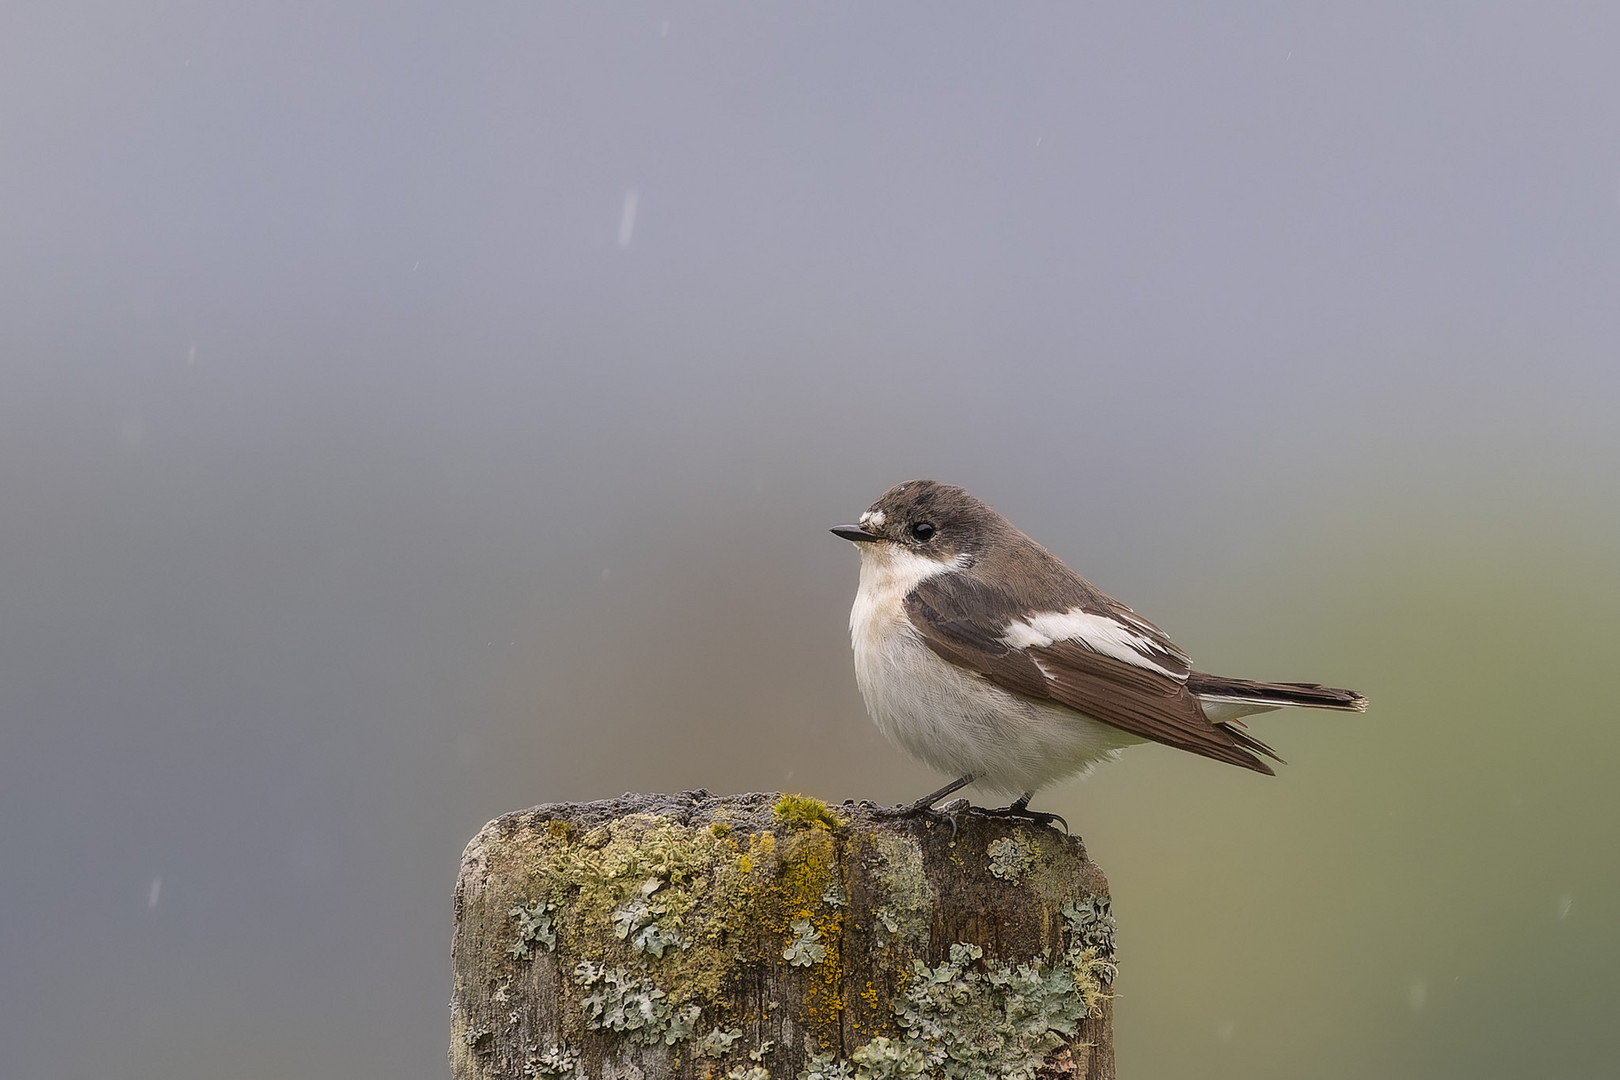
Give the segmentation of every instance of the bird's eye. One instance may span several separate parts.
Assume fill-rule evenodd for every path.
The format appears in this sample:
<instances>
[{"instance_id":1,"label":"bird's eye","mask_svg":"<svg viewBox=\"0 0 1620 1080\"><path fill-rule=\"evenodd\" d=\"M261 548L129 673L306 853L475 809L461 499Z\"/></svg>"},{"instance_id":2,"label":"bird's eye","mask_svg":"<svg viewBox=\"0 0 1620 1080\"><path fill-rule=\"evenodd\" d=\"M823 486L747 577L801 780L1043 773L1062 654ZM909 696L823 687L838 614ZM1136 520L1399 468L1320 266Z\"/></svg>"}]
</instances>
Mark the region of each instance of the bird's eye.
<instances>
[{"instance_id":1,"label":"bird's eye","mask_svg":"<svg viewBox=\"0 0 1620 1080\"><path fill-rule=\"evenodd\" d=\"M928 522L917 522L912 525L910 529L911 534L917 541L926 541L930 539L936 530L935 526Z\"/></svg>"}]
</instances>

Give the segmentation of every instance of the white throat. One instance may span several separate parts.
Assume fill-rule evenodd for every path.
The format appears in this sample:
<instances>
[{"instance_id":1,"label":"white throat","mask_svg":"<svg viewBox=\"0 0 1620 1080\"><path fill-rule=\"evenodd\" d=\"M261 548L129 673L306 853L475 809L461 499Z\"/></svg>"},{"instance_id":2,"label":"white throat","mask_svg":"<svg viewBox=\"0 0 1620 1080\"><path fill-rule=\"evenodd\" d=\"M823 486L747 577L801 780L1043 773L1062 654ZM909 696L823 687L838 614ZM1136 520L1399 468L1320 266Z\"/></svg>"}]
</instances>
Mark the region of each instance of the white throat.
<instances>
[{"instance_id":1,"label":"white throat","mask_svg":"<svg viewBox=\"0 0 1620 1080\"><path fill-rule=\"evenodd\" d=\"M938 575L963 569L971 562L963 554L943 561L917 554L891 542L877 541L858 544L861 560L858 592L849 618L853 646L860 652L863 637L884 636L898 628L895 624L904 619L902 605L906 595L922 582Z\"/></svg>"}]
</instances>

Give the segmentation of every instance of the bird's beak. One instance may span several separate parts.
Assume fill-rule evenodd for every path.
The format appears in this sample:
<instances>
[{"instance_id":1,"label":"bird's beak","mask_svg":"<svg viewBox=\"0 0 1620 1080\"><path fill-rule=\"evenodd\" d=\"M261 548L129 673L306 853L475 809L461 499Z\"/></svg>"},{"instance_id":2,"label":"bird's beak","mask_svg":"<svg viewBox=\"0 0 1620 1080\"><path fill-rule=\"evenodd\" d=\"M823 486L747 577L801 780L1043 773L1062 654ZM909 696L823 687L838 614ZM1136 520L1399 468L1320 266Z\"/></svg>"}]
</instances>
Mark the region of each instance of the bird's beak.
<instances>
[{"instance_id":1,"label":"bird's beak","mask_svg":"<svg viewBox=\"0 0 1620 1080\"><path fill-rule=\"evenodd\" d=\"M848 524L834 527L830 530L833 534L847 540L859 543L876 541L884 538L881 534L870 532L864 526L857 524Z\"/></svg>"}]
</instances>

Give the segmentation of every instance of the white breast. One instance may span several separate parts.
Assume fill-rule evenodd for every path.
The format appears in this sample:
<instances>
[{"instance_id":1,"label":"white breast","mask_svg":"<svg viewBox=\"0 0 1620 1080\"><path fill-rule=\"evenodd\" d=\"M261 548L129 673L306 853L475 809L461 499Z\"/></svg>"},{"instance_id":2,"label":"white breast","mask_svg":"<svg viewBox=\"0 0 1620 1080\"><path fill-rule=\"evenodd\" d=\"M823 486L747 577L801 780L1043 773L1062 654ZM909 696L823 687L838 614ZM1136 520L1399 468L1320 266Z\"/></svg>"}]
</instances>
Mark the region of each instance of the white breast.
<instances>
[{"instance_id":1,"label":"white breast","mask_svg":"<svg viewBox=\"0 0 1620 1080\"><path fill-rule=\"evenodd\" d=\"M849 618L857 681L875 724L890 741L949 776L975 773L986 788L1013 795L1032 791L1112 757L1120 747L1143 741L1055 703L1022 698L940 658L924 642L904 613L903 600L917 585L933 576L964 570L966 559L943 562L923 557L891 543L861 543L860 586Z\"/></svg>"}]
</instances>

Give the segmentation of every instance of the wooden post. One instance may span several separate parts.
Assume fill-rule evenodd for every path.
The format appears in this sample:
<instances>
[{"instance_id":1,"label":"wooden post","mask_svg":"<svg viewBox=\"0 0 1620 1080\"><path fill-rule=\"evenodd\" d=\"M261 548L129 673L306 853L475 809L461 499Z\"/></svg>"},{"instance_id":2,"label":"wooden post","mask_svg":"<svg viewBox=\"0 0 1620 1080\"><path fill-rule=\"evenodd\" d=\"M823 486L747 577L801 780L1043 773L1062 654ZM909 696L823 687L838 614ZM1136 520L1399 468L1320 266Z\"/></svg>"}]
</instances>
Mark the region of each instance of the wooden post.
<instances>
[{"instance_id":1,"label":"wooden post","mask_svg":"<svg viewBox=\"0 0 1620 1080\"><path fill-rule=\"evenodd\" d=\"M889 1077L943 1077L985 1080L1114 1077L1109 993L1115 972L1107 883L1078 838L1035 823L964 810L955 821L883 818L859 807L765 793L723 797L695 791L579 804L550 804L502 816L469 843L456 887L451 1062L456 1080L564 1077L597 1080L847 1080Z\"/></svg>"}]
</instances>

